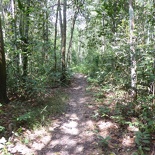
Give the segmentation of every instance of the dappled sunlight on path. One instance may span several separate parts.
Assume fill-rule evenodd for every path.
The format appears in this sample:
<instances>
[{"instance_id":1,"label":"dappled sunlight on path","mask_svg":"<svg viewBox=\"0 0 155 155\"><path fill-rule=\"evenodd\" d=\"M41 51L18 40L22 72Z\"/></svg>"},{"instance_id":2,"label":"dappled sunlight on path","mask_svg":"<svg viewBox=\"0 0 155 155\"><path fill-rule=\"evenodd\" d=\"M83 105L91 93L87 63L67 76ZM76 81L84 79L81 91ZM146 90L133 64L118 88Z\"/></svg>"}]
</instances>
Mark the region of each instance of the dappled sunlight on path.
<instances>
[{"instance_id":1,"label":"dappled sunlight on path","mask_svg":"<svg viewBox=\"0 0 155 155\"><path fill-rule=\"evenodd\" d=\"M24 144L18 137L13 139L15 143L14 146L9 145L9 150L12 154L29 155L101 155L106 154L108 155L114 152L118 155L131 155L135 148L134 137L132 133L135 128L128 127L125 133L118 123L113 121L109 118L105 119L98 117L97 119L98 110L101 105L96 103L92 98L86 91L87 84L86 79L83 74L76 74L74 77L73 82L70 88L65 89L69 95L69 100L67 104L67 110L60 116L53 117L49 117L50 121L50 125L45 127L40 128L33 131L26 130L23 136L25 138L24 141L28 139L28 144Z\"/></svg>"},{"instance_id":2,"label":"dappled sunlight on path","mask_svg":"<svg viewBox=\"0 0 155 155\"><path fill-rule=\"evenodd\" d=\"M91 155L95 155L100 154L97 143L97 139L94 133L94 129L95 129L94 123L90 115L94 112L92 110L88 108L87 103L91 102L91 98L86 95L85 87L86 89L86 83L85 79L83 75L78 74L76 75L75 76L75 80L72 88L70 88L69 92L70 94L69 107L66 113L49 128L49 129L51 133L51 138L48 142L44 148L37 149L37 154L40 155Z\"/></svg>"},{"instance_id":3,"label":"dappled sunlight on path","mask_svg":"<svg viewBox=\"0 0 155 155\"><path fill-rule=\"evenodd\" d=\"M115 128L115 124L111 122L97 121L92 117L94 115L96 108L91 96L86 93L86 89L87 85L86 78L80 74L75 74L73 81L72 86L66 90L69 95L69 99L67 108L66 112L59 117L53 118L49 117L51 120L51 125L33 131L26 130L23 136L24 138L29 140L29 144L22 144L18 139L14 147L10 148L10 152L14 153L19 152L23 155L32 155L30 154L37 155L103 155L103 148L99 145L99 141L97 132L100 132L100 136L107 137L110 133L109 131L113 128Z\"/></svg>"}]
</instances>

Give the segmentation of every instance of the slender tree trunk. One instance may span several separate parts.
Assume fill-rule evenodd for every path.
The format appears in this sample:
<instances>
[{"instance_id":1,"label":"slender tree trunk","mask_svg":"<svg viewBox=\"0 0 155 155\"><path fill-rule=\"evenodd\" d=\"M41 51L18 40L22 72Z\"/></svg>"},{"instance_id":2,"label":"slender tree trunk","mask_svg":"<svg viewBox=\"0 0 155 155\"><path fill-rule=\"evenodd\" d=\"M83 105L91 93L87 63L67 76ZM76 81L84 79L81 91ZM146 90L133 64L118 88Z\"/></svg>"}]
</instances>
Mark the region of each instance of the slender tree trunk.
<instances>
[{"instance_id":1,"label":"slender tree trunk","mask_svg":"<svg viewBox=\"0 0 155 155\"><path fill-rule=\"evenodd\" d=\"M62 57L62 74L61 81L66 81L66 72L65 74L66 70L65 56L66 54L66 12L67 0L62 1L64 2L63 7L63 26L62 41L62 51L61 49Z\"/></svg>"},{"instance_id":2,"label":"slender tree trunk","mask_svg":"<svg viewBox=\"0 0 155 155\"><path fill-rule=\"evenodd\" d=\"M57 68L57 55L56 51L57 39L57 27L58 19L58 15L60 7L60 0L58 0L58 4L56 14L55 28L55 32L54 43L54 61L55 59L54 68L55 72Z\"/></svg>"},{"instance_id":3,"label":"slender tree trunk","mask_svg":"<svg viewBox=\"0 0 155 155\"><path fill-rule=\"evenodd\" d=\"M17 37L17 31L16 27L17 29L16 22L15 7L15 0L11 0L11 9L13 21L12 24L12 29L14 36L13 40L14 46L14 50L17 51L17 43L16 45ZM19 70L20 72L19 67L19 55L20 54L16 53L14 54L14 58L13 58L15 62L16 66L17 70L16 68L16 73L14 73L19 75Z\"/></svg>"},{"instance_id":4,"label":"slender tree trunk","mask_svg":"<svg viewBox=\"0 0 155 155\"><path fill-rule=\"evenodd\" d=\"M45 24L46 20L45 22L46 19L45 18L44 11L42 11L43 16L42 25L42 42L43 40L42 47L42 59L41 57L42 61L41 59L42 66L44 64L45 56L45 45L46 47L45 42L45 34L46 36L45 28ZM44 7L44 3L45 3L44 1L43 5Z\"/></svg>"},{"instance_id":5,"label":"slender tree trunk","mask_svg":"<svg viewBox=\"0 0 155 155\"><path fill-rule=\"evenodd\" d=\"M131 61L130 59L131 63L131 95L135 101L137 97L137 76L136 67L137 69L136 60L136 54L134 44L134 32L133 34L134 28L134 12L132 2L132 0L129 0L129 14L130 18L129 22L130 34L130 57Z\"/></svg>"},{"instance_id":6,"label":"slender tree trunk","mask_svg":"<svg viewBox=\"0 0 155 155\"><path fill-rule=\"evenodd\" d=\"M25 16L25 20L24 18L25 22L25 25L22 26L25 26L24 32L24 36L22 36L22 40L24 44L23 55L23 78L26 78L27 77L28 69L28 46L29 42L28 38L29 28L29 12L30 4L30 0L27 0L27 6L25 14L24 12Z\"/></svg>"},{"instance_id":7,"label":"slender tree trunk","mask_svg":"<svg viewBox=\"0 0 155 155\"><path fill-rule=\"evenodd\" d=\"M49 19L48 6L48 0L46 0L46 6L45 6L47 10L46 11L45 17L47 18L45 18L46 20L45 24L46 22L45 26L46 30L45 28L45 34L46 32L45 39L47 45L49 38L49 32L48 34L49 30L48 23ZM46 50L48 50L48 46L45 47L47 47Z\"/></svg>"},{"instance_id":8,"label":"slender tree trunk","mask_svg":"<svg viewBox=\"0 0 155 155\"><path fill-rule=\"evenodd\" d=\"M115 1L113 5L113 9L114 13L112 16L112 23L113 23L112 27L112 31L115 35L116 33L116 17L115 19L116 13L116 11L117 7L116 9L117 5L117 1Z\"/></svg>"},{"instance_id":9,"label":"slender tree trunk","mask_svg":"<svg viewBox=\"0 0 155 155\"><path fill-rule=\"evenodd\" d=\"M23 15L24 17L23 12L22 13L21 11L20 15L19 19L20 17L19 22L19 31L21 40L20 43L20 47L22 50L23 52L24 50L23 47L24 49L23 42L24 44L23 40L24 32L24 27L25 23L24 25ZM23 66L23 57L22 59L23 54L21 52L19 55L19 65L22 66ZM22 74L23 74L23 73L22 72Z\"/></svg>"},{"instance_id":10,"label":"slender tree trunk","mask_svg":"<svg viewBox=\"0 0 155 155\"><path fill-rule=\"evenodd\" d=\"M79 34L79 38L78 41L79 39L78 44L78 48L77 52L78 50L77 55L79 62L77 63L82 62L82 57L81 53L82 55L81 50L81 43L80 39L81 41L81 36Z\"/></svg>"},{"instance_id":11,"label":"slender tree trunk","mask_svg":"<svg viewBox=\"0 0 155 155\"><path fill-rule=\"evenodd\" d=\"M14 49L16 50L17 49L16 46L17 35L16 32L16 24L15 11L15 1L13 0L11 0L11 9L13 21L12 24L12 30L14 34L14 41L13 39L14 45Z\"/></svg>"},{"instance_id":12,"label":"slender tree trunk","mask_svg":"<svg viewBox=\"0 0 155 155\"><path fill-rule=\"evenodd\" d=\"M42 55L42 64L44 64L46 60L47 56L46 52L48 51L48 34L49 36L48 29L48 20L49 16L48 12L47 8L48 10L48 0L45 0L44 2L44 6L46 9L45 13L43 10L43 40Z\"/></svg>"},{"instance_id":13,"label":"slender tree trunk","mask_svg":"<svg viewBox=\"0 0 155 155\"><path fill-rule=\"evenodd\" d=\"M62 63L62 45L63 31L63 25L62 18L61 5L59 8L59 14L58 12L59 16L59 21L60 31L61 45L60 55L61 59L60 63ZM62 70L62 66L61 64L61 68ZM60 0L60 4L61 2L61 0Z\"/></svg>"},{"instance_id":14,"label":"slender tree trunk","mask_svg":"<svg viewBox=\"0 0 155 155\"><path fill-rule=\"evenodd\" d=\"M153 81L153 84L152 88L153 90L152 89L153 95L154 97L155 95L155 81ZM155 76L155 55L154 53L154 57L153 60L154 58L153 69L153 73ZM153 20L154 18L153 25L155 22L155 11L153 14ZM153 7L155 10L155 0L153 2ZM155 103L155 99L153 99L153 105ZM155 49L155 44L154 46L154 51ZM149 38L149 34L148 37ZM155 28L155 27L154 26L154 28ZM155 30L154 31L155 33ZM148 40L149 40L150 39L148 39ZM149 45L149 42L148 43Z\"/></svg>"},{"instance_id":15,"label":"slender tree trunk","mask_svg":"<svg viewBox=\"0 0 155 155\"><path fill-rule=\"evenodd\" d=\"M79 12L79 8L78 11L75 12L74 15L72 23L71 32L71 34L68 48L67 57L67 61L66 61L69 66L70 62L70 51L72 46L72 42L74 30L76 20L78 12Z\"/></svg>"},{"instance_id":16,"label":"slender tree trunk","mask_svg":"<svg viewBox=\"0 0 155 155\"><path fill-rule=\"evenodd\" d=\"M61 51L62 49L62 45L63 31L63 24L62 20L61 7L59 9L59 18L60 28L61 42Z\"/></svg>"},{"instance_id":17,"label":"slender tree trunk","mask_svg":"<svg viewBox=\"0 0 155 155\"><path fill-rule=\"evenodd\" d=\"M9 99L8 101L6 90L6 64L5 57L4 48L3 35L1 21L1 15L0 17L0 103L8 103Z\"/></svg>"}]
</instances>

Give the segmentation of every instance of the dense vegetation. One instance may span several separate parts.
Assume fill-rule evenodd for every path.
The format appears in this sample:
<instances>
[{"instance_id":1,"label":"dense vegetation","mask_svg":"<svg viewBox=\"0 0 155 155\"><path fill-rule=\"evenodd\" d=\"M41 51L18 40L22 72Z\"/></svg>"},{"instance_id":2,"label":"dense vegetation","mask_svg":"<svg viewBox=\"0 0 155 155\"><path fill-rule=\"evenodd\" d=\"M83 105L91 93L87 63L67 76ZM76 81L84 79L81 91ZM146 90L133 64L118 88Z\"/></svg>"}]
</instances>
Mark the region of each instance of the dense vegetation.
<instances>
[{"instance_id":1,"label":"dense vegetation","mask_svg":"<svg viewBox=\"0 0 155 155\"><path fill-rule=\"evenodd\" d=\"M25 109L27 103L31 110L35 99L42 100L50 89L62 86L68 86L73 72L81 72L88 75L88 80L92 85L92 89L95 93L95 98L101 103L99 108L97 117L112 119L124 127L127 125L136 126L139 130L136 134L137 154L143 154L150 149L151 143L154 139L153 135L155 131L155 71L155 47L154 43L155 37L155 0L115 0L111 1L103 0L97 0L93 1L87 0L56 0L58 1L38 0L1 0L0 3L0 93L0 105L4 108L0 112L2 120L6 118L4 114L8 106ZM24 110L22 112L16 111L11 113L19 113L14 115L13 122L0 126L1 135L3 135L8 125L16 121L20 123L33 117L34 111ZM111 94L114 96L107 101L104 100ZM113 108L106 106L114 104ZM40 108L45 108L42 104ZM4 104L10 101L10 104ZM136 121L132 121L134 117ZM108 104L104 105L105 101ZM41 103L35 100L35 102Z\"/></svg>"}]
</instances>

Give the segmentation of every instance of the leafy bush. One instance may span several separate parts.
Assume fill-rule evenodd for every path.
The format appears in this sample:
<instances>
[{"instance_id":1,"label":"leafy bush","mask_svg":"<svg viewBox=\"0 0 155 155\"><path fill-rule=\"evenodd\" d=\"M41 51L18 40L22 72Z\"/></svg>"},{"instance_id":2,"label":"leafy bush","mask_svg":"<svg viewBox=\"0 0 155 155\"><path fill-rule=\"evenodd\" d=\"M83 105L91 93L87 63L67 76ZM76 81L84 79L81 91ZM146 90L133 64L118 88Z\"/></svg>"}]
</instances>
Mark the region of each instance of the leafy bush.
<instances>
[{"instance_id":1,"label":"leafy bush","mask_svg":"<svg viewBox=\"0 0 155 155\"><path fill-rule=\"evenodd\" d=\"M0 132L4 131L5 129L5 127L1 126L0 127Z\"/></svg>"},{"instance_id":2,"label":"leafy bush","mask_svg":"<svg viewBox=\"0 0 155 155\"><path fill-rule=\"evenodd\" d=\"M25 121L29 121L32 117L34 114L32 112L28 112L24 114L19 116L18 118L17 116L17 121L21 122Z\"/></svg>"},{"instance_id":3,"label":"leafy bush","mask_svg":"<svg viewBox=\"0 0 155 155\"><path fill-rule=\"evenodd\" d=\"M144 152L145 151L149 151L150 150L150 146L151 140L150 142L151 138L150 133L148 131L140 132L142 131L137 131L135 135L136 136L135 139L135 143L137 144L139 153L141 153L141 155L145 155Z\"/></svg>"},{"instance_id":4,"label":"leafy bush","mask_svg":"<svg viewBox=\"0 0 155 155\"><path fill-rule=\"evenodd\" d=\"M59 92L53 94L53 96L44 98L44 99L37 100L37 103L32 103L33 104L30 107L25 107L26 106L25 104L27 103L21 103L21 108L23 108L24 107L23 113L19 113L17 117L15 118L19 127L22 126L26 126L30 127L39 126L37 125L41 126L47 124L48 124L49 116L51 116L61 114L65 111L66 106L65 101L66 103L67 98L66 94L63 93L59 94ZM16 106L19 107L19 105ZM34 104L34 107L33 105Z\"/></svg>"},{"instance_id":5,"label":"leafy bush","mask_svg":"<svg viewBox=\"0 0 155 155\"><path fill-rule=\"evenodd\" d=\"M99 139L99 143L103 148L108 146L108 144L111 138L110 136L105 137L105 138L99 135L98 137Z\"/></svg>"},{"instance_id":6,"label":"leafy bush","mask_svg":"<svg viewBox=\"0 0 155 155\"><path fill-rule=\"evenodd\" d=\"M110 115L111 109L107 107L101 107L100 106L99 111L100 116L104 118L105 117L110 117Z\"/></svg>"}]
</instances>

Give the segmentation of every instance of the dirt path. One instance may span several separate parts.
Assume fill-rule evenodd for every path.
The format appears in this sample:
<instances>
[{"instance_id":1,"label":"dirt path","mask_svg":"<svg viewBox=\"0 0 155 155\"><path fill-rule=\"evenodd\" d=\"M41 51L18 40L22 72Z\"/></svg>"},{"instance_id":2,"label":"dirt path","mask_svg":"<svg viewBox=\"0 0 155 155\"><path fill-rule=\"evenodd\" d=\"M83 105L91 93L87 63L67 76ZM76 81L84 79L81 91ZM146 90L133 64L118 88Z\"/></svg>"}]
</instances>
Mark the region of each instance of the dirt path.
<instances>
[{"instance_id":1,"label":"dirt path","mask_svg":"<svg viewBox=\"0 0 155 155\"><path fill-rule=\"evenodd\" d=\"M39 155L44 154L49 155L47 154L56 155L97 155L98 151L96 142L96 138L94 134L94 124L92 120L91 121L91 116L92 110L87 107L87 103L91 102L91 98L90 97L86 95L86 86L87 84L85 79L83 75L79 74L76 74L74 80L73 86L71 87L69 91L70 95L69 106L66 114L54 124L54 131L53 129L51 140L46 147L39 151L38 152Z\"/></svg>"},{"instance_id":2,"label":"dirt path","mask_svg":"<svg viewBox=\"0 0 155 155\"><path fill-rule=\"evenodd\" d=\"M99 154L97 147L96 138L94 134L94 127L95 129L94 123L91 119L91 116L92 110L88 108L87 104L91 102L92 102L90 97L86 93L86 86L87 84L85 79L83 75L79 74L76 74L74 80L73 86L70 88L69 92L70 96L69 105L68 109L65 115L58 120L53 124L53 128L52 135L51 139L45 147L39 151L38 150L38 155L91 155L95 155Z\"/></svg>"},{"instance_id":3,"label":"dirt path","mask_svg":"<svg viewBox=\"0 0 155 155\"><path fill-rule=\"evenodd\" d=\"M14 152L19 152L23 155L79 155L99 155L103 154L101 153L97 143L97 139L94 132L95 130L95 123L92 119L91 117L93 112L93 107L90 106L92 102L92 100L90 96L86 94L86 88L87 84L86 79L83 74L75 74L73 82L71 87L66 89L69 94L69 98L70 97L67 110L65 114L64 114L59 118L54 120L49 128L45 130L46 129L35 131L35 133L34 134L27 132L28 140L32 142L27 145L24 145L18 142L16 143L16 147L10 148L10 152L14 153L12 154L17 154Z\"/></svg>"}]
</instances>

